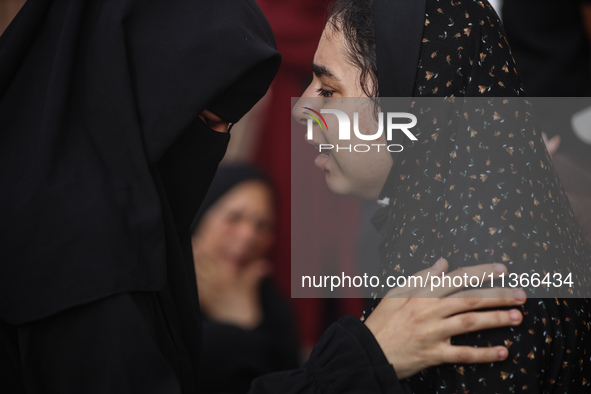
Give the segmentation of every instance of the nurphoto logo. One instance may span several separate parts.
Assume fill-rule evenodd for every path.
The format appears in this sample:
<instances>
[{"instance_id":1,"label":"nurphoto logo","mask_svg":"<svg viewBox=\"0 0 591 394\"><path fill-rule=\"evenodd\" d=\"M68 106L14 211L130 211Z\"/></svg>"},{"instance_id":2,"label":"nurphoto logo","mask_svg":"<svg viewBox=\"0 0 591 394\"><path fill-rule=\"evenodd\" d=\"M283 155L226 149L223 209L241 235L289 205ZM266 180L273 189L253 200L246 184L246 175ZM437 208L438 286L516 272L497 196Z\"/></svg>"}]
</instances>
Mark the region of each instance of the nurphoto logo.
<instances>
[{"instance_id":1,"label":"nurphoto logo","mask_svg":"<svg viewBox=\"0 0 591 394\"><path fill-rule=\"evenodd\" d=\"M394 131L402 131L406 137L413 141L418 141L409 129L415 127L417 123L417 119L415 115L405 112L388 112L385 117L383 112L378 113L378 129L374 134L362 133L359 126L359 112L353 112L353 128L354 138L364 141L374 141L380 139L384 132L384 118L386 118L386 139L391 142ZM307 140L313 140L313 135L314 123L317 124L322 132L328 132L329 130L326 120L322 114L331 114L336 116L338 123L338 141L351 141L351 121L349 115L340 110L334 109L320 109L320 112L308 107L302 107L307 111L302 112L310 117L307 122ZM399 152L403 150L402 144L357 144L353 145L327 144L318 144L319 152L335 149L337 151L345 150L359 152L368 152L373 145L379 151L381 147L385 147L389 152Z\"/></svg>"}]
</instances>

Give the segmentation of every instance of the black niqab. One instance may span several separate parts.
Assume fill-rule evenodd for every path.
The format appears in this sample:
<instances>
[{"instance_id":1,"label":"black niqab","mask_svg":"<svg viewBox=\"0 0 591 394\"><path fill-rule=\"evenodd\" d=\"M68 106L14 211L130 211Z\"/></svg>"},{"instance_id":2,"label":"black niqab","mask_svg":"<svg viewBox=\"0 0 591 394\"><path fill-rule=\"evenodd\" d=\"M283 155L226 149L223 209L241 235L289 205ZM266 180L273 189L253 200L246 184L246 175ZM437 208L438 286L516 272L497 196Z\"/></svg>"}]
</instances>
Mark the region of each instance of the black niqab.
<instances>
[{"instance_id":1,"label":"black niqab","mask_svg":"<svg viewBox=\"0 0 591 394\"><path fill-rule=\"evenodd\" d=\"M189 225L224 153L229 136L207 128L197 117L204 108L231 122L236 122L265 92L279 66L279 56L270 27L254 1L175 1L125 0L85 1L67 0L28 0L0 39L0 176L1 192L0 283L0 319L15 325L48 316L66 308L123 291L160 290L169 285L178 304L189 308L178 313L195 327L196 295L189 246Z\"/></svg>"}]
</instances>

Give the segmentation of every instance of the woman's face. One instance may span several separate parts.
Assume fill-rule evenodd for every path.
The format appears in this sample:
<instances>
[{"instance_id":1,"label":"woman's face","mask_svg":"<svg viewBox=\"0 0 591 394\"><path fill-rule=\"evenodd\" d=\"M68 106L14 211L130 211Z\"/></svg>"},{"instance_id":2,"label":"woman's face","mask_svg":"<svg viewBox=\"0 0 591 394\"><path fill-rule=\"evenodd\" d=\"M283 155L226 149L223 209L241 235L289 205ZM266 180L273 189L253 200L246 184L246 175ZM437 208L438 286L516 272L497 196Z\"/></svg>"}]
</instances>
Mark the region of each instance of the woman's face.
<instances>
[{"instance_id":1,"label":"woman's face","mask_svg":"<svg viewBox=\"0 0 591 394\"><path fill-rule=\"evenodd\" d=\"M275 217L273 195L269 187L261 181L254 180L243 182L232 188L217 201L204 215L192 239L195 258L207 258L214 262L222 262L235 264L243 266L264 256L273 242L273 231Z\"/></svg>"},{"instance_id":2,"label":"woman's face","mask_svg":"<svg viewBox=\"0 0 591 394\"><path fill-rule=\"evenodd\" d=\"M349 195L367 199L377 199L392 166L392 157L385 147L387 143L384 133L379 139L370 141L358 139L352 131L350 140L338 140L338 124L336 116L328 114L323 116L328 126L322 131L318 125L314 125L312 140L307 140L319 154L315 160L315 165L324 171L326 181L330 190L338 194ZM341 32L336 31L329 22L324 30L314 57L312 67L313 79L294 108L293 113L294 118L304 125L310 117L304 114L303 107L308 107L320 112L322 104L326 104L326 108L337 108L348 114L359 113L359 129L362 134L375 134L378 128L376 119L373 115L374 107L369 99L363 100L343 99L345 98L366 97L360 83L360 68L352 64L347 57L345 37ZM359 152L349 151L348 147L363 144L371 146L369 152ZM333 149L320 149L321 144L333 145ZM371 144L385 144L379 148ZM348 148L337 150L337 146ZM321 97L330 98L322 101ZM353 122L352 114L349 119Z\"/></svg>"}]
</instances>

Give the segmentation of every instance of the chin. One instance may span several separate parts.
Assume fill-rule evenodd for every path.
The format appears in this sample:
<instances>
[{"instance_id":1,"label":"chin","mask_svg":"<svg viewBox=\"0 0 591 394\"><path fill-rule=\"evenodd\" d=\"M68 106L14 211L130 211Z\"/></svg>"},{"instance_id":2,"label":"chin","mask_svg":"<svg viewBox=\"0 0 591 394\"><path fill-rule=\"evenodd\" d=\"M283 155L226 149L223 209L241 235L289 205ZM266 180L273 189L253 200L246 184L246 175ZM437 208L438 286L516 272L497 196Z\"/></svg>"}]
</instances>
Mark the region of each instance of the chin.
<instances>
[{"instance_id":1,"label":"chin","mask_svg":"<svg viewBox=\"0 0 591 394\"><path fill-rule=\"evenodd\" d=\"M340 177L336 177L331 173L326 175L326 181L328 189L333 193L338 195L356 197L360 197L351 187L347 182Z\"/></svg>"},{"instance_id":2,"label":"chin","mask_svg":"<svg viewBox=\"0 0 591 394\"><path fill-rule=\"evenodd\" d=\"M380 197L367 187L361 188L362 187L357 188L352 186L349 181L347 182L341 178L334 179L336 178L331 174L326 174L326 182L328 187L330 191L338 195L353 197L366 200L376 200Z\"/></svg>"}]
</instances>

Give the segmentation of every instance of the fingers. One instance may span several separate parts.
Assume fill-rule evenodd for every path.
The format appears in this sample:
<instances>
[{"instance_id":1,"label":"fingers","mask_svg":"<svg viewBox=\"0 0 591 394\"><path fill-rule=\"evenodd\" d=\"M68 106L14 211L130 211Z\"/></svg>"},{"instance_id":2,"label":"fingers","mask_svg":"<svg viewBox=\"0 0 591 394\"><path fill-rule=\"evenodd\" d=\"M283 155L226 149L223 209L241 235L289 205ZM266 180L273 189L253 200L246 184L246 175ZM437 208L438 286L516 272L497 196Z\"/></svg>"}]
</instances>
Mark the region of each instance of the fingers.
<instances>
[{"instance_id":1,"label":"fingers","mask_svg":"<svg viewBox=\"0 0 591 394\"><path fill-rule=\"evenodd\" d=\"M479 283L487 283L493 278L497 278L503 274L507 275L507 268L502 264L494 263L496 264L486 264L464 267L455 270L451 272L436 276L431 276L429 285L418 292L417 297L445 297L464 289L464 286L472 284L471 278L477 278Z\"/></svg>"},{"instance_id":2,"label":"fingers","mask_svg":"<svg viewBox=\"0 0 591 394\"><path fill-rule=\"evenodd\" d=\"M496 279L503 274L507 275L507 268L502 264L486 264L464 267L455 270L449 273L444 273L448 266L448 262L441 257L432 267L418 272L408 277L404 287L397 287L389 291L385 298L397 298L405 297L426 298L430 297L435 298L442 298L464 289L466 285L470 285L478 281L478 285L484 285L492 279Z\"/></svg>"},{"instance_id":3,"label":"fingers","mask_svg":"<svg viewBox=\"0 0 591 394\"><path fill-rule=\"evenodd\" d=\"M425 280L435 275L439 275L444 272L448 269L449 265L446 259L442 258L436 261L434 265L426 269L420 271L414 274L414 276L419 276ZM411 282L407 282L407 288L414 288L414 286L410 286Z\"/></svg>"},{"instance_id":4,"label":"fingers","mask_svg":"<svg viewBox=\"0 0 591 394\"><path fill-rule=\"evenodd\" d=\"M456 314L473 310L521 305L525 303L526 295L524 291L520 289L504 288L493 288L487 289L468 290L453 294L448 298L441 300L439 309L444 315L451 316Z\"/></svg>"},{"instance_id":5,"label":"fingers","mask_svg":"<svg viewBox=\"0 0 591 394\"><path fill-rule=\"evenodd\" d=\"M441 329L440 333L446 337L450 337L471 332L501 327L514 326L521 324L523 318L521 312L515 308L510 310L503 310L480 312L471 312L459 314L446 319L441 324Z\"/></svg>"},{"instance_id":6,"label":"fingers","mask_svg":"<svg viewBox=\"0 0 591 394\"><path fill-rule=\"evenodd\" d=\"M481 288L475 289L465 290L452 294L447 298L486 298L490 299L495 298L514 298L525 299L526 296L524 291L520 288L502 287L493 287L491 288Z\"/></svg>"},{"instance_id":7,"label":"fingers","mask_svg":"<svg viewBox=\"0 0 591 394\"><path fill-rule=\"evenodd\" d=\"M386 294L384 298L397 298L426 297L426 294L420 295L422 288L413 286L414 281L406 281L407 285L393 288ZM447 259L441 258L432 266L416 273L412 276L421 277L423 281L426 284L429 278L440 274L448 269L448 264Z\"/></svg>"},{"instance_id":8,"label":"fingers","mask_svg":"<svg viewBox=\"0 0 591 394\"><path fill-rule=\"evenodd\" d=\"M458 363L462 364L477 363L487 363L501 361L507 358L508 354L508 350L502 346L476 348L468 346L459 346L447 345L441 353L441 363Z\"/></svg>"}]
</instances>

